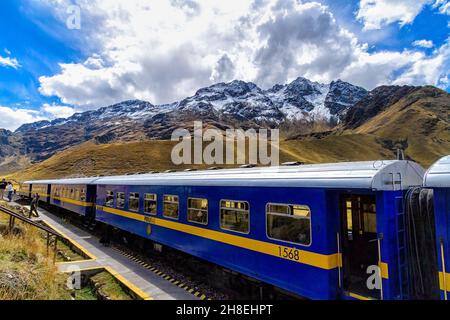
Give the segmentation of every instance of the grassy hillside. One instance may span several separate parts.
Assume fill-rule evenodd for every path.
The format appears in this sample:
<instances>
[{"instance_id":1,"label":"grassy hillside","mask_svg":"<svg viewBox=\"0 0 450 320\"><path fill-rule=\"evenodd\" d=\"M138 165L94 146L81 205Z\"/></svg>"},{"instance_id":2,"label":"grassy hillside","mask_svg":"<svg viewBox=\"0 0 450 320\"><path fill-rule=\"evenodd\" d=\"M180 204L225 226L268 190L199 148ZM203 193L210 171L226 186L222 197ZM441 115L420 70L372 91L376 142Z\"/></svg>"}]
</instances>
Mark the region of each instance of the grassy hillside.
<instances>
[{"instance_id":1,"label":"grassy hillside","mask_svg":"<svg viewBox=\"0 0 450 320\"><path fill-rule=\"evenodd\" d=\"M391 105L383 100L391 98L391 92L369 96L368 100L355 108L355 116L332 131L302 135L287 135L286 130L282 131L282 137L290 136L290 139L283 139L280 144L280 162L297 161L308 163L317 163L387 159L395 159L397 147L405 150L405 156L427 167L444 155L450 154L450 94L432 87L409 88L409 94L400 93ZM171 160L171 151L177 142L158 140L105 144L98 144L90 141L65 150L42 162L30 166L26 169L15 173L9 176L18 180L83 176L123 174L165 170L169 169L182 170L188 168L206 168L210 165L189 165L175 166ZM301 133L302 124L295 124L291 131ZM403 91L404 87L390 89Z\"/></svg>"},{"instance_id":2,"label":"grassy hillside","mask_svg":"<svg viewBox=\"0 0 450 320\"><path fill-rule=\"evenodd\" d=\"M425 87L409 95L350 132L351 134L368 135L376 136L385 147L390 148L398 146L403 148L407 156L412 159L425 166L429 166L435 161L442 156L450 153L450 118L449 95L438 91L434 88Z\"/></svg>"},{"instance_id":3,"label":"grassy hillside","mask_svg":"<svg viewBox=\"0 0 450 320\"><path fill-rule=\"evenodd\" d=\"M100 145L90 142L66 150L54 156L47 160L15 173L9 176L20 181L31 179L40 179L83 176L110 175L143 172L148 172L153 170L160 171L169 169L182 170L190 167L199 169L211 167L207 165L196 166L192 165L175 166L171 160L171 151L176 142L169 141L140 141L140 142ZM392 151L384 148L375 136L359 134L340 136L331 136L320 139L280 141L280 162L297 161L309 163L318 163L348 161L386 159L391 159L395 156Z\"/></svg>"}]
</instances>

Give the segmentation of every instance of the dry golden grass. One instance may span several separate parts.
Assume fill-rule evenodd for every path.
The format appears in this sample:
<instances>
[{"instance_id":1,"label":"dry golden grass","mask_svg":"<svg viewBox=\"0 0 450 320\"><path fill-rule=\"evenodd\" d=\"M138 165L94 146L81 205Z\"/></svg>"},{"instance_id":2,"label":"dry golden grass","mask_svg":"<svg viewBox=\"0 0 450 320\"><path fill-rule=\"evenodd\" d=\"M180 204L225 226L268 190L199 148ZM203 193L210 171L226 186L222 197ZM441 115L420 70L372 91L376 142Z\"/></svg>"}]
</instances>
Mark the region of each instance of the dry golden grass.
<instances>
[{"instance_id":1,"label":"dry golden grass","mask_svg":"<svg viewBox=\"0 0 450 320\"><path fill-rule=\"evenodd\" d=\"M168 141L141 141L137 142L100 145L90 142L68 149L42 162L8 176L19 181L24 181L30 179L40 179L121 174L155 171L162 171L170 169L181 170L188 168L205 169L209 165L187 165L175 166L171 160L171 151L176 142ZM371 133L357 133L347 132L342 135L332 135L322 138L314 138L280 141L280 162L297 161L308 163L318 163L388 159L395 159L395 148L387 145L384 138L385 134ZM406 155L423 165L428 166L440 157L450 150L446 141L433 143L432 138L423 137L418 134L414 137L410 137ZM402 136L391 133L392 140L401 140Z\"/></svg>"},{"instance_id":2,"label":"dry golden grass","mask_svg":"<svg viewBox=\"0 0 450 320\"><path fill-rule=\"evenodd\" d=\"M18 223L18 227L20 231L17 235L7 234L0 235L0 300L63 300L70 299L70 294L65 287L65 276L57 273L57 269L53 263L53 256L47 256L46 247L43 242L39 230L33 227ZM0 214L2 222L6 220L3 214Z\"/></svg>"}]
</instances>

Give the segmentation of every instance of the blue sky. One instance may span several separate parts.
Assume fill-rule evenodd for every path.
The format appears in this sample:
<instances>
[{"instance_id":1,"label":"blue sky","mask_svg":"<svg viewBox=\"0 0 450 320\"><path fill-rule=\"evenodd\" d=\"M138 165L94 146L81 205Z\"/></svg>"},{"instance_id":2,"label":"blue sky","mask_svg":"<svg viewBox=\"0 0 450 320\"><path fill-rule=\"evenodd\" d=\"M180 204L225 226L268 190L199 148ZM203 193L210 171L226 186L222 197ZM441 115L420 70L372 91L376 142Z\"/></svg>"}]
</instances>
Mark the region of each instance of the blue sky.
<instances>
[{"instance_id":1,"label":"blue sky","mask_svg":"<svg viewBox=\"0 0 450 320\"><path fill-rule=\"evenodd\" d=\"M144 99L156 104L172 102L194 93L199 88L216 82L237 79L255 82L263 88L291 81L300 75L320 82L329 82L338 78L371 89L382 84L435 85L450 91L449 67L450 63L450 4L448 0L325 0L309 1L287 0L231 0L225 1L161 0L2 0L0 6L0 127L14 130L23 123L69 116L75 112L97 108L127 99Z\"/></svg>"}]
</instances>

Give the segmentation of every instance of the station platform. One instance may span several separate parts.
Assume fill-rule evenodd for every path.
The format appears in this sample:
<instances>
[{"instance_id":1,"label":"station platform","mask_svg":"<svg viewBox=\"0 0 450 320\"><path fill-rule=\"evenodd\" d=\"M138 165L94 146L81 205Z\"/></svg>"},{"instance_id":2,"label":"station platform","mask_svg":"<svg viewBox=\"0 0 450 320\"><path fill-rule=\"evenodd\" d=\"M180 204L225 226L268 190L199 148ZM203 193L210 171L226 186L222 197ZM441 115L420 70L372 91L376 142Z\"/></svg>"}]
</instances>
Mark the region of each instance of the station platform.
<instances>
[{"instance_id":1,"label":"station platform","mask_svg":"<svg viewBox=\"0 0 450 320\"><path fill-rule=\"evenodd\" d=\"M39 207L39 213L42 220L49 226L61 234L86 255L90 259L80 261L57 263L59 270L62 272L74 271L75 268L80 271L98 269L103 268L114 276L135 293L143 300L198 300L199 298L176 285L160 277L153 272L136 262L130 260L112 247L106 247L101 244L97 238L83 230L64 221L60 218Z\"/></svg>"}]
</instances>

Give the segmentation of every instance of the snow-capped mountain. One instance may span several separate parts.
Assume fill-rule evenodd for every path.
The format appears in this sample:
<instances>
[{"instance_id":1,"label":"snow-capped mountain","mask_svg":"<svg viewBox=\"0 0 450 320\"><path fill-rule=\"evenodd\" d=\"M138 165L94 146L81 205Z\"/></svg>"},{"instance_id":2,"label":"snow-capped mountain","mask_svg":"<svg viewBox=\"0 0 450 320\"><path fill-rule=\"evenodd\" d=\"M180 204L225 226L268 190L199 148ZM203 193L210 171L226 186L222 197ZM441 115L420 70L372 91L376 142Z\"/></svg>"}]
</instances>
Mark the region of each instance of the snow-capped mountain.
<instances>
[{"instance_id":1,"label":"snow-capped mountain","mask_svg":"<svg viewBox=\"0 0 450 320\"><path fill-rule=\"evenodd\" d=\"M91 140L100 143L109 143L115 141L130 141L150 139L170 139L172 133L176 128L192 126L193 121L201 120L207 125L223 128L240 126L244 128L265 125L277 125L288 119L324 119L334 122L343 119L349 108L369 94L364 89L339 80L328 84L320 84L301 77L288 84L275 86L267 90L263 90L253 83L236 80L228 83L219 83L199 90L192 96L171 104L163 105L156 105L140 100L131 100L94 110L75 114L68 118L37 122L23 125L13 133L4 134L0 142L0 157L18 154L27 156L33 161L40 161L66 148Z\"/></svg>"},{"instance_id":2,"label":"snow-capped mountain","mask_svg":"<svg viewBox=\"0 0 450 320\"><path fill-rule=\"evenodd\" d=\"M330 120L338 120L344 115L348 108L367 96L367 90L339 80L328 84L322 84L310 81L304 78L299 78L288 84L284 85L276 85L268 90L263 90L253 83L236 80L229 83L220 83L198 90L195 95L175 103L164 105L154 105L148 102L139 100L130 100L96 110L78 113L66 119L58 119L51 121L41 121L21 126L15 133L22 133L44 129L52 127L80 123L91 125L101 121L102 126L117 125L126 122L145 122L153 117L171 113L184 114L219 117L222 115L240 121L265 122L278 123L286 119L319 118Z\"/></svg>"},{"instance_id":3,"label":"snow-capped mountain","mask_svg":"<svg viewBox=\"0 0 450 320\"><path fill-rule=\"evenodd\" d=\"M235 81L228 83L220 83L200 90L193 96L183 100L177 105L176 109L193 111L200 110L204 111L208 110L232 116L240 120L279 122L285 119L297 119L319 117L328 120L338 120L344 115L349 106L353 105L362 99L367 95L367 90L339 80L328 84L322 84L303 78L299 78L286 85L276 85L268 90L263 90L251 82Z\"/></svg>"}]
</instances>

